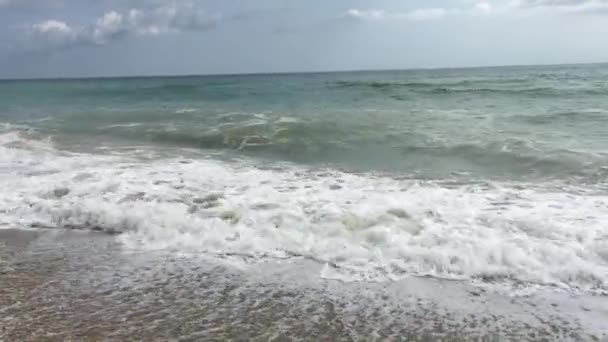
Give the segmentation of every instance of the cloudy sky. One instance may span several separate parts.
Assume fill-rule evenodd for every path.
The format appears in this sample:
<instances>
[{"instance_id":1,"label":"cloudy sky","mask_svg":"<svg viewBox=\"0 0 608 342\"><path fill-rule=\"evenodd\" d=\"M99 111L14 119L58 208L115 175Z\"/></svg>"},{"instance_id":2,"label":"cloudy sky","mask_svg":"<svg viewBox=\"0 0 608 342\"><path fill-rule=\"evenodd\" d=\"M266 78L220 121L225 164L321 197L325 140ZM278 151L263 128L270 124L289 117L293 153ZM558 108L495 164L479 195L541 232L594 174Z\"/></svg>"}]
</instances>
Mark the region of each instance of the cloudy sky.
<instances>
[{"instance_id":1,"label":"cloudy sky","mask_svg":"<svg viewBox=\"0 0 608 342\"><path fill-rule=\"evenodd\" d=\"M608 62L608 0L226 0L0 0L0 78L232 73L449 67L497 65Z\"/></svg>"}]
</instances>

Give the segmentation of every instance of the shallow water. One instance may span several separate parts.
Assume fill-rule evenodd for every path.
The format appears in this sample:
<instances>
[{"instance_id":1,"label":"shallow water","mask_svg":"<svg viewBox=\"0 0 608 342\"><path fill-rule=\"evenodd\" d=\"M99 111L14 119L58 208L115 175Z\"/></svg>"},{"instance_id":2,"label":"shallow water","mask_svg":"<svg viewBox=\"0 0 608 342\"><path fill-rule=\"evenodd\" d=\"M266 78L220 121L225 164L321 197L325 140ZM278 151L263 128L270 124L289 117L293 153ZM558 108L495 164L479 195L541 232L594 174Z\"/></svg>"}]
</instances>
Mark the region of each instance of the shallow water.
<instances>
[{"instance_id":1,"label":"shallow water","mask_svg":"<svg viewBox=\"0 0 608 342\"><path fill-rule=\"evenodd\" d=\"M205 258L193 254L126 250L111 237L100 234L42 231L25 244L19 234L0 237L7 248L3 249L1 271L2 314L0 338L8 340L123 340L127 339L160 340L175 339L180 341L241 339L256 340L372 340L405 339L414 341L525 340L596 340L605 334L606 298L557 292L498 291L471 286L460 282L423 278L412 278L391 283L342 282L307 276L320 270L317 263L303 260L294 263L277 260L234 265L228 260ZM7 258L7 249L15 252Z\"/></svg>"}]
</instances>

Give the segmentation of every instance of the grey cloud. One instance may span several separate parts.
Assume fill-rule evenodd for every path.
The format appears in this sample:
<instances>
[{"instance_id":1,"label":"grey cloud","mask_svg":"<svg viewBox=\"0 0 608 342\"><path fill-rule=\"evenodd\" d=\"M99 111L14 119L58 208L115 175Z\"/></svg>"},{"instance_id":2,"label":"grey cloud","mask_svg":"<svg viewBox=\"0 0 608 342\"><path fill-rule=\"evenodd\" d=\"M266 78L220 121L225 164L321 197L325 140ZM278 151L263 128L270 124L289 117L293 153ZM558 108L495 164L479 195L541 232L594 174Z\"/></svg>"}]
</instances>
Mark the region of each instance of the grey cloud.
<instances>
[{"instance_id":1,"label":"grey cloud","mask_svg":"<svg viewBox=\"0 0 608 342\"><path fill-rule=\"evenodd\" d=\"M520 3L523 6L535 7L540 6L577 6L585 3L594 2L591 0L521 0Z\"/></svg>"},{"instance_id":2,"label":"grey cloud","mask_svg":"<svg viewBox=\"0 0 608 342\"><path fill-rule=\"evenodd\" d=\"M221 19L221 15L211 15L193 8L185 10L183 8L180 10L170 11L169 13L165 13L168 20L167 25L168 29L197 31L206 30L215 27Z\"/></svg>"},{"instance_id":3,"label":"grey cloud","mask_svg":"<svg viewBox=\"0 0 608 342\"><path fill-rule=\"evenodd\" d=\"M518 4L520 8L551 8L566 13L576 13L599 14L608 14L608 0L519 0Z\"/></svg>"}]
</instances>

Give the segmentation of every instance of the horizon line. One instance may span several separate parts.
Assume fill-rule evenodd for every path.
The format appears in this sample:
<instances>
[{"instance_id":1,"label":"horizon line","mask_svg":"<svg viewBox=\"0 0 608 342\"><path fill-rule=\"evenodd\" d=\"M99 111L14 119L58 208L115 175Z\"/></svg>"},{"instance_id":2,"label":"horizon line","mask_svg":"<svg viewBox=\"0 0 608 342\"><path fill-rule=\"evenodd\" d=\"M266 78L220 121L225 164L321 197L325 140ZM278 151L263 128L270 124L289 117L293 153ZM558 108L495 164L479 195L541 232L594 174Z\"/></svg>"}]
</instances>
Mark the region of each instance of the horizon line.
<instances>
[{"instance_id":1,"label":"horizon line","mask_svg":"<svg viewBox=\"0 0 608 342\"><path fill-rule=\"evenodd\" d=\"M480 69L507 68L544 67L598 65L608 64L608 62L578 62L576 63L534 64L512 64L498 65L447 67L420 67L402 68L374 69L355 69L333 70L299 71L254 72L234 73L215 73L199 74L195 73L189 74L161 74L139 75L128 75L78 76L54 77L26 77L0 78L0 82L21 81L56 81L79 80L112 79L133 79L156 78L183 78L206 77L227 77L250 76L286 76L290 75L348 73L382 72L407 71L430 71L453 70Z\"/></svg>"}]
</instances>

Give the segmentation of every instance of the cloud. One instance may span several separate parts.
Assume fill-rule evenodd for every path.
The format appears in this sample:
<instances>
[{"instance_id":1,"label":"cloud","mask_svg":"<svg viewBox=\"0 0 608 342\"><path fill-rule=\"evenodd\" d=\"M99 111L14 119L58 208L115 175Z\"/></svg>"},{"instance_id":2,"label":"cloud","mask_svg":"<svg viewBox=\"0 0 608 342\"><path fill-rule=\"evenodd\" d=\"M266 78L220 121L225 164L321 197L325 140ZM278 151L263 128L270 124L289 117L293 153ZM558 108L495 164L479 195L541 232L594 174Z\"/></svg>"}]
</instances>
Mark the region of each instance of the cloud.
<instances>
[{"instance_id":1,"label":"cloud","mask_svg":"<svg viewBox=\"0 0 608 342\"><path fill-rule=\"evenodd\" d=\"M541 9L545 10L549 9L558 11L563 13L582 14L608 14L608 0L517 0L515 3L517 8L524 9Z\"/></svg>"},{"instance_id":2,"label":"cloud","mask_svg":"<svg viewBox=\"0 0 608 342\"><path fill-rule=\"evenodd\" d=\"M474 10L479 12L483 14L488 14L492 12L493 10L493 6L488 2L483 1L476 4L475 3Z\"/></svg>"},{"instance_id":3,"label":"cloud","mask_svg":"<svg viewBox=\"0 0 608 342\"><path fill-rule=\"evenodd\" d=\"M586 3L595 1L591 0L518 0L519 4L522 6L534 7L543 6L575 6Z\"/></svg>"},{"instance_id":4,"label":"cloud","mask_svg":"<svg viewBox=\"0 0 608 342\"><path fill-rule=\"evenodd\" d=\"M131 26L123 16L124 15L115 11L112 11L105 14L100 18L97 21L92 31L91 41L98 44L104 44L111 40L119 37L128 33L131 28Z\"/></svg>"},{"instance_id":5,"label":"cloud","mask_svg":"<svg viewBox=\"0 0 608 342\"><path fill-rule=\"evenodd\" d=\"M342 18L364 21L374 21L396 19L407 19L417 21L437 19L446 15L447 11L442 8L423 8L408 12L388 13L383 10L372 10L350 9L345 12L341 17Z\"/></svg>"},{"instance_id":6,"label":"cloud","mask_svg":"<svg viewBox=\"0 0 608 342\"><path fill-rule=\"evenodd\" d=\"M65 47L74 46L85 43L88 39L82 30L69 26L66 22L55 20L49 20L34 24L26 28L29 37L32 49L44 49Z\"/></svg>"},{"instance_id":7,"label":"cloud","mask_svg":"<svg viewBox=\"0 0 608 342\"><path fill-rule=\"evenodd\" d=\"M40 49L71 47L79 45L103 45L128 36L149 36L186 31L203 31L215 27L222 18L218 15L212 15L194 7L191 3L179 4L175 3L154 8L132 9L124 12L114 11L107 12L96 20L90 25L83 27L74 27L65 22L52 19L30 25L24 26L32 45Z\"/></svg>"},{"instance_id":8,"label":"cloud","mask_svg":"<svg viewBox=\"0 0 608 342\"><path fill-rule=\"evenodd\" d=\"M210 29L216 26L221 19L221 16L209 14L195 7L191 4L179 5L173 4L152 9L132 9L125 13L121 13L114 11L109 12L97 20L96 24L93 30L93 37L95 42L99 43L103 43L124 35L156 35L168 33L175 33L185 31L202 31Z\"/></svg>"},{"instance_id":9,"label":"cloud","mask_svg":"<svg viewBox=\"0 0 608 342\"><path fill-rule=\"evenodd\" d=\"M47 33L61 35L59 36L64 36L71 35L73 32L72 28L71 28L64 22L53 20L49 20L38 24L34 24L32 27L34 31L45 34Z\"/></svg>"},{"instance_id":10,"label":"cloud","mask_svg":"<svg viewBox=\"0 0 608 342\"><path fill-rule=\"evenodd\" d=\"M448 16L490 14L493 10L492 5L486 1L482 1L475 4L473 7L464 9L460 8L421 8L406 12L396 12L390 13L383 10L372 10L350 9L341 15L340 18L345 18L363 21L396 20L423 21L438 20Z\"/></svg>"},{"instance_id":11,"label":"cloud","mask_svg":"<svg viewBox=\"0 0 608 342\"><path fill-rule=\"evenodd\" d=\"M385 12L381 10L368 10L352 9L348 9L342 16L343 18L347 18L359 20L379 20L385 18Z\"/></svg>"}]
</instances>

